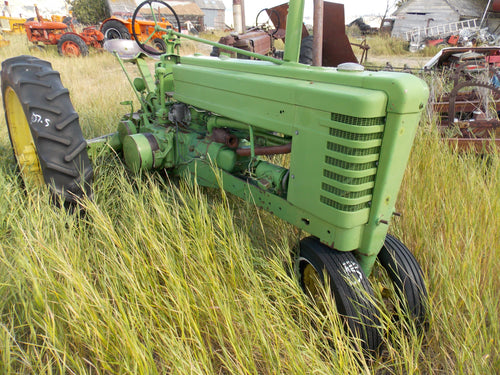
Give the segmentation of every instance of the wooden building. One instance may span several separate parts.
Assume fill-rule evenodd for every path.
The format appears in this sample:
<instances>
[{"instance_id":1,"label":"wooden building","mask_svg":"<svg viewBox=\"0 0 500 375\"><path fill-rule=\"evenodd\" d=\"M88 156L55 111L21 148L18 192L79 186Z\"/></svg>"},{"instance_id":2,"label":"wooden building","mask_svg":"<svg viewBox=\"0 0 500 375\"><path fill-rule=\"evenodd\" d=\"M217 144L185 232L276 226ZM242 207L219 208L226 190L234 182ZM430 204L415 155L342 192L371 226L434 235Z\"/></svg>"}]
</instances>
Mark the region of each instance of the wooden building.
<instances>
[{"instance_id":1,"label":"wooden building","mask_svg":"<svg viewBox=\"0 0 500 375\"><path fill-rule=\"evenodd\" d=\"M173 9L177 15L181 24L183 30L189 29L188 25L194 27L199 32L204 30L205 21L204 19L205 15L204 13L197 4L189 0L177 0L167 2ZM175 18L168 8L162 6L161 13L166 15L166 19L176 27L177 26L177 22ZM150 9L146 5L141 11L141 15L147 19L151 19Z\"/></svg>"},{"instance_id":2,"label":"wooden building","mask_svg":"<svg viewBox=\"0 0 500 375\"><path fill-rule=\"evenodd\" d=\"M407 33L418 28L423 29L440 25L448 25L460 22L461 21L478 19L477 24L479 24L488 2L487 0L409 0L396 10L393 15L395 20L392 32L393 37L406 38Z\"/></svg>"},{"instance_id":3,"label":"wooden building","mask_svg":"<svg viewBox=\"0 0 500 375\"><path fill-rule=\"evenodd\" d=\"M225 8L224 4L222 0L194 0L194 1L204 13L204 17L205 27L211 29L225 29Z\"/></svg>"},{"instance_id":4,"label":"wooden building","mask_svg":"<svg viewBox=\"0 0 500 375\"><path fill-rule=\"evenodd\" d=\"M171 3L174 10L177 14L181 23L183 28L187 28L185 27L191 23L198 32L204 31L205 27L205 15L204 13L197 4L190 1L178 1L168 2ZM174 20L170 20L171 23L175 25Z\"/></svg>"}]
</instances>

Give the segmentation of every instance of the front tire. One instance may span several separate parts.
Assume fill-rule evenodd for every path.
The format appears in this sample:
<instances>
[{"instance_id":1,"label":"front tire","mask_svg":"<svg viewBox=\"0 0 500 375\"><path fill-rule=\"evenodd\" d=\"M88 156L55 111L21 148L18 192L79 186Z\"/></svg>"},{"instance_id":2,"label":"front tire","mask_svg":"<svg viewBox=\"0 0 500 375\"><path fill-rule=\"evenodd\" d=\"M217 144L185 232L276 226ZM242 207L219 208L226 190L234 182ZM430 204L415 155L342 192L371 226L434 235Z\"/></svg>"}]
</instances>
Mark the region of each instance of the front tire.
<instances>
[{"instance_id":1,"label":"front tire","mask_svg":"<svg viewBox=\"0 0 500 375\"><path fill-rule=\"evenodd\" d=\"M20 56L2 61L1 83L3 102L9 136L20 173L25 183L47 184L53 195L62 198L64 202L73 203L85 196L90 196L93 173L87 151L87 145L80 128L78 115L73 108L68 91L61 83L59 73L53 70L50 63L31 56Z\"/></svg>"},{"instance_id":2,"label":"front tire","mask_svg":"<svg viewBox=\"0 0 500 375\"><path fill-rule=\"evenodd\" d=\"M164 40L160 38L155 38L153 41L153 46L158 50L164 53L166 52L167 48L167 46Z\"/></svg>"},{"instance_id":3,"label":"front tire","mask_svg":"<svg viewBox=\"0 0 500 375\"><path fill-rule=\"evenodd\" d=\"M400 241L395 236L387 235L383 246L378 255L379 262L383 266L394 286L398 302L401 308L407 315L407 317L415 321L418 327L427 328L427 317L428 297L426 288L423 277L423 273L418 262L408 248Z\"/></svg>"},{"instance_id":4,"label":"front tire","mask_svg":"<svg viewBox=\"0 0 500 375\"><path fill-rule=\"evenodd\" d=\"M320 243L318 239L313 237L307 237L300 242L300 253L298 261L298 268L300 283L304 291L311 296L315 302L321 303L320 289L326 280L329 284L338 312L342 317L349 333L361 339L363 349L372 352L376 352L381 342L381 338L377 328L379 320L378 311L374 303L373 292L367 278L364 274L352 252L340 252Z\"/></svg>"}]
</instances>

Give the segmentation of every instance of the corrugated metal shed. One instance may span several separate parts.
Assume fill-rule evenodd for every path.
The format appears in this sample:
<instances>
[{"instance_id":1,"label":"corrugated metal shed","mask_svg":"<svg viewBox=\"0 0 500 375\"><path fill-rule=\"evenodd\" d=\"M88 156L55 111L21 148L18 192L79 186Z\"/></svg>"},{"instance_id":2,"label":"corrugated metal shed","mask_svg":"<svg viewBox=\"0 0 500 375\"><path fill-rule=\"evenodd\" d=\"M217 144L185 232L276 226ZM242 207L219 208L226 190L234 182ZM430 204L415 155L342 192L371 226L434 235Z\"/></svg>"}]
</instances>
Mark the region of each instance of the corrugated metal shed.
<instances>
[{"instance_id":1,"label":"corrugated metal shed","mask_svg":"<svg viewBox=\"0 0 500 375\"><path fill-rule=\"evenodd\" d=\"M393 13L396 19L393 26L392 36L397 37L401 37L407 32L417 28L424 28L439 25L443 25L467 19L481 18L488 0L409 0Z\"/></svg>"},{"instance_id":2,"label":"corrugated metal shed","mask_svg":"<svg viewBox=\"0 0 500 375\"><path fill-rule=\"evenodd\" d=\"M219 0L193 0L201 9L205 15L204 21L206 27L210 28L219 29L224 29L225 25L225 7L223 1Z\"/></svg>"},{"instance_id":3,"label":"corrugated metal shed","mask_svg":"<svg viewBox=\"0 0 500 375\"><path fill-rule=\"evenodd\" d=\"M194 0L194 1L202 10L205 9L209 9L224 10L225 12L225 7L223 1L219 0Z\"/></svg>"}]
</instances>

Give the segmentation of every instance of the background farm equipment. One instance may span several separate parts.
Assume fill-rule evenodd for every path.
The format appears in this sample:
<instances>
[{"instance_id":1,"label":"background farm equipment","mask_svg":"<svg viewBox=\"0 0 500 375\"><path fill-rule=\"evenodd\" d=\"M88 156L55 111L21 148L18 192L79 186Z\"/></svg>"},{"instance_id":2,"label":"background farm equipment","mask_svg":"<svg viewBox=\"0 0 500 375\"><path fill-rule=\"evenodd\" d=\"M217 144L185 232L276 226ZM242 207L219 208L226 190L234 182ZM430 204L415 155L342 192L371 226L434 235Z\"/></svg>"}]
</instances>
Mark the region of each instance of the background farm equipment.
<instances>
[{"instance_id":1,"label":"background farm equipment","mask_svg":"<svg viewBox=\"0 0 500 375\"><path fill-rule=\"evenodd\" d=\"M88 55L88 46L100 49L104 40L103 34L99 31L92 27L85 27L81 33L76 31L72 23L69 25L63 22L47 21L41 17L36 6L34 7L37 15L36 20L26 22L25 25L28 40L36 45L57 45L58 51L60 55L69 56L84 56Z\"/></svg>"},{"instance_id":2,"label":"background farm equipment","mask_svg":"<svg viewBox=\"0 0 500 375\"><path fill-rule=\"evenodd\" d=\"M7 16L0 16L0 23L1 31L4 32L20 33L24 32L24 24L26 21L26 19Z\"/></svg>"},{"instance_id":3,"label":"background farm equipment","mask_svg":"<svg viewBox=\"0 0 500 375\"><path fill-rule=\"evenodd\" d=\"M460 149L472 149L480 153L488 149L492 140L500 148L500 122L498 116L500 109L500 78L498 69L500 65L500 47L478 47L473 49L467 48L448 48L443 50L425 66L429 69L444 70L445 84L451 88L438 95L432 103L434 110L438 115L438 126L444 138Z\"/></svg>"},{"instance_id":4,"label":"background farm equipment","mask_svg":"<svg viewBox=\"0 0 500 375\"><path fill-rule=\"evenodd\" d=\"M4 39L3 35L1 33L0 35L0 47L6 46L10 44L10 41Z\"/></svg>"},{"instance_id":5,"label":"background farm equipment","mask_svg":"<svg viewBox=\"0 0 500 375\"><path fill-rule=\"evenodd\" d=\"M365 72L362 66L353 63L341 64L336 69L298 65L304 0L291 0L287 20L286 45L282 60L183 34L177 17L169 5L161 1L148 0L139 5L132 18L132 30L142 9L149 9L157 25L145 41L111 40L104 45L117 56L140 104L138 112L132 108L122 117L116 133L85 141L67 91L49 63L30 56L15 57L2 62L2 91L9 134L19 169L26 183L46 183L56 197L72 205L91 195L93 173L88 151L111 149L121 156L131 173L161 170L208 187L221 188L272 213L311 235L301 240L294 260L299 281L305 292L321 306L323 286L327 286L349 334L359 337L362 347L370 352L378 350L381 338L378 328L380 310L374 299L369 278L376 264L383 268L394 285L393 301L420 327L425 327L427 296L420 266L407 247L387 232L395 211L395 204L421 113L427 100L428 89L420 79L411 75L387 72ZM195 56L182 57L177 54L181 37L220 48L261 61ZM157 4L170 8L177 20L177 30L162 28L154 18ZM154 38L154 32L163 32L166 52L153 51L146 44ZM139 71L134 79L124 67L124 62L130 62ZM149 70L148 55L160 56L153 73ZM289 154L288 162L283 165L273 161L275 155Z\"/></svg>"},{"instance_id":6,"label":"background farm equipment","mask_svg":"<svg viewBox=\"0 0 500 375\"><path fill-rule=\"evenodd\" d=\"M108 1L108 6L113 16L103 21L99 30L103 33L106 40L119 39L128 39L137 40L141 42L149 37L151 44L157 49L163 52L166 50L166 45L162 38L166 32L154 30L155 25L159 25L162 29L167 29L172 28L172 24L165 18L172 14L166 7L159 6L155 11L155 15L149 11L136 14L134 26L132 26L132 20L136 7L135 2L125 1Z\"/></svg>"},{"instance_id":7,"label":"background farm equipment","mask_svg":"<svg viewBox=\"0 0 500 375\"><path fill-rule=\"evenodd\" d=\"M166 51L166 45L162 38L165 32L161 31L158 32L154 31L155 25L154 21L143 19L137 19L134 28L132 28L132 14L124 15L120 17L114 16L105 20L102 24L100 30L103 34L106 40L115 39L129 39L143 41L152 35L152 39L151 40L154 47L162 51ZM171 23L165 20L163 16L163 22L157 22L164 30L172 27Z\"/></svg>"},{"instance_id":8,"label":"background farm equipment","mask_svg":"<svg viewBox=\"0 0 500 375\"><path fill-rule=\"evenodd\" d=\"M278 58L283 58L283 51L275 49L275 40L285 41L286 30L287 26L288 3L271 8L263 9L257 14L255 27L248 30L244 33L230 35L221 38L218 43L249 51ZM322 49L322 66L329 66L333 67L346 62L358 62L345 32L344 11L343 4L324 2L324 18L329 22L318 21L322 24L316 26L323 32ZM304 64L311 65L313 61L314 50L313 45L313 37L302 23L301 46L299 61ZM226 50L220 50L216 46L212 51L211 56L218 57L221 52L228 54ZM369 48L365 43L358 45L364 51L362 59L366 58L366 52ZM231 55L236 58L237 53ZM245 54L240 56L244 58Z\"/></svg>"}]
</instances>

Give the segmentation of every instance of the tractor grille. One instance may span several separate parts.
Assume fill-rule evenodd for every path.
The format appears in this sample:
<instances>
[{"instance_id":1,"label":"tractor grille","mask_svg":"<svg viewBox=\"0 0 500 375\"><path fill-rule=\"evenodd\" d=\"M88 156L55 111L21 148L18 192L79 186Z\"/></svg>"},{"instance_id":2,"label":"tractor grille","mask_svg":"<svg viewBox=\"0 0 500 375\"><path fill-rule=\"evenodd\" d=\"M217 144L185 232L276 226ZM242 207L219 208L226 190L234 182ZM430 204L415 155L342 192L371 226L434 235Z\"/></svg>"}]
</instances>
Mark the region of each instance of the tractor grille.
<instances>
[{"instance_id":1,"label":"tractor grille","mask_svg":"<svg viewBox=\"0 0 500 375\"><path fill-rule=\"evenodd\" d=\"M341 211L350 212L360 211L370 206L381 147L385 121L385 117L367 118L361 118L332 113L326 140L323 175L321 186L320 202Z\"/></svg>"}]
</instances>

